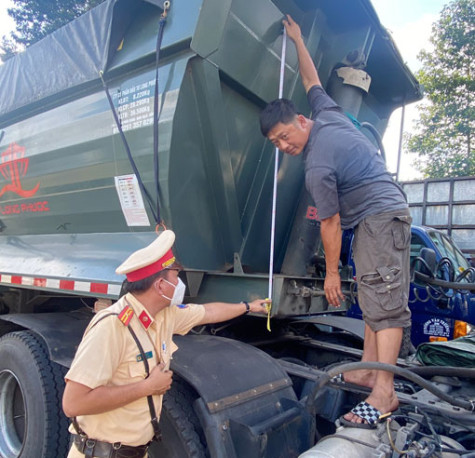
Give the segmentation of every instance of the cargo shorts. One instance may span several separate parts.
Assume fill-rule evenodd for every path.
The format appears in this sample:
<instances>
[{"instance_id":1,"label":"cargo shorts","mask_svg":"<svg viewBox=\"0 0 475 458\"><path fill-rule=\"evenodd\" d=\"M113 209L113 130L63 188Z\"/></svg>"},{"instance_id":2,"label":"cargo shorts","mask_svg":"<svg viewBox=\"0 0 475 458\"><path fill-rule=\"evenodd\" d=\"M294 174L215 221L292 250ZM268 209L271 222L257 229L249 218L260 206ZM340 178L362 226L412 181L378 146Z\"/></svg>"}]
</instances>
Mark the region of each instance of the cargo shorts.
<instances>
[{"instance_id":1,"label":"cargo shorts","mask_svg":"<svg viewBox=\"0 0 475 458\"><path fill-rule=\"evenodd\" d=\"M364 219L356 226L353 244L353 249L358 287L358 301L363 314L363 319L374 332L389 328L409 327L411 323L411 313L408 306L408 300L410 281L410 256L411 224L412 220L408 208L394 211L369 216Z\"/></svg>"}]
</instances>

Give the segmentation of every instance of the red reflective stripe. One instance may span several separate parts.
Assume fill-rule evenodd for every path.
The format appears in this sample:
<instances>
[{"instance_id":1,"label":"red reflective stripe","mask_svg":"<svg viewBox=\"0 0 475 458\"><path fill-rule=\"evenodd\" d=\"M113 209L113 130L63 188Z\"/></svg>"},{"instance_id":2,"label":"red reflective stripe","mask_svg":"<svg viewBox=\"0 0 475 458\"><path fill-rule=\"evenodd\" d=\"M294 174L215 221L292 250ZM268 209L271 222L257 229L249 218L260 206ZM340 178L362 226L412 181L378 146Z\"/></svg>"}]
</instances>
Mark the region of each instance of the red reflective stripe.
<instances>
[{"instance_id":1,"label":"red reflective stripe","mask_svg":"<svg viewBox=\"0 0 475 458\"><path fill-rule=\"evenodd\" d=\"M60 283L59 288L62 289L70 290L74 290L74 281L68 280L60 280Z\"/></svg>"},{"instance_id":2,"label":"red reflective stripe","mask_svg":"<svg viewBox=\"0 0 475 458\"><path fill-rule=\"evenodd\" d=\"M46 287L46 282L48 281L44 278L34 278L34 283L33 281L34 286L41 287Z\"/></svg>"},{"instance_id":3,"label":"red reflective stripe","mask_svg":"<svg viewBox=\"0 0 475 458\"><path fill-rule=\"evenodd\" d=\"M59 280L59 286L56 280L51 279L52 283L48 286L48 279L40 277L28 277L0 274L0 282L12 284L22 285L24 277L28 283L25 284L41 288L45 288L49 287L54 289L63 290L83 292L88 292L80 287L76 288L76 280ZM109 288L116 289L119 285L104 283L92 283L87 282L89 285L89 292L100 294L109 294ZM79 281L78 283L84 283Z\"/></svg>"},{"instance_id":4,"label":"red reflective stripe","mask_svg":"<svg viewBox=\"0 0 475 458\"><path fill-rule=\"evenodd\" d=\"M90 290L90 292L103 294L107 294L108 290L108 284L98 283L91 283Z\"/></svg>"}]
</instances>

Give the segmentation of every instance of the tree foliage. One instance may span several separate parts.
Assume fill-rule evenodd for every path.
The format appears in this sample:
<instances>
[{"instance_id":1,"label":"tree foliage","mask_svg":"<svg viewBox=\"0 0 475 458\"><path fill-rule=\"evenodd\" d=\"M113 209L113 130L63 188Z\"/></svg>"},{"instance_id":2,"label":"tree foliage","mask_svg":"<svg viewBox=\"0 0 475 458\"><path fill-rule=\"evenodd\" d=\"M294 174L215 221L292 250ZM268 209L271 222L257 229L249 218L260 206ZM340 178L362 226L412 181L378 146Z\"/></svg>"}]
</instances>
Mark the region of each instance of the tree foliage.
<instances>
[{"instance_id":1,"label":"tree foliage","mask_svg":"<svg viewBox=\"0 0 475 458\"><path fill-rule=\"evenodd\" d=\"M23 49L38 41L42 38L103 1L104 0L13 0L14 6L7 10L9 15L14 19L16 26L16 30L12 32L7 36L2 37L0 45L0 57L4 61L11 57Z\"/></svg>"},{"instance_id":2,"label":"tree foliage","mask_svg":"<svg viewBox=\"0 0 475 458\"><path fill-rule=\"evenodd\" d=\"M418 106L420 117L416 124L416 133L408 136L406 145L410 151L418 153L417 167L427 177L467 176L475 174L475 154L473 150L473 131L475 120L474 92L475 18L475 0L454 0L444 7L438 20L433 26L430 40L434 48L431 52L423 50L418 56L424 65L417 76L424 87L426 101Z\"/></svg>"}]
</instances>

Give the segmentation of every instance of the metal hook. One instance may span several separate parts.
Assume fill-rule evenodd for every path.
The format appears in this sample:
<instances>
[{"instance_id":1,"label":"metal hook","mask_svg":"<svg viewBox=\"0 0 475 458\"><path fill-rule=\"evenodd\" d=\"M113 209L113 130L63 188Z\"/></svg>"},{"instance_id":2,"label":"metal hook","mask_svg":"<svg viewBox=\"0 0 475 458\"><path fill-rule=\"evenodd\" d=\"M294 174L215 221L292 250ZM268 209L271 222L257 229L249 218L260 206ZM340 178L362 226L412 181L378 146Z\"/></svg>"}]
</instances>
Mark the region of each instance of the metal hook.
<instances>
[{"instance_id":1,"label":"metal hook","mask_svg":"<svg viewBox=\"0 0 475 458\"><path fill-rule=\"evenodd\" d=\"M163 5L163 12L161 16L162 18L166 18L167 17L167 13L171 5L171 2L168 0L166 0Z\"/></svg>"},{"instance_id":2,"label":"metal hook","mask_svg":"<svg viewBox=\"0 0 475 458\"><path fill-rule=\"evenodd\" d=\"M165 224L166 223L160 222L160 223L156 225L155 230L156 234L158 235L160 231L160 228L162 228L164 232L165 230L166 232L167 228Z\"/></svg>"}]
</instances>

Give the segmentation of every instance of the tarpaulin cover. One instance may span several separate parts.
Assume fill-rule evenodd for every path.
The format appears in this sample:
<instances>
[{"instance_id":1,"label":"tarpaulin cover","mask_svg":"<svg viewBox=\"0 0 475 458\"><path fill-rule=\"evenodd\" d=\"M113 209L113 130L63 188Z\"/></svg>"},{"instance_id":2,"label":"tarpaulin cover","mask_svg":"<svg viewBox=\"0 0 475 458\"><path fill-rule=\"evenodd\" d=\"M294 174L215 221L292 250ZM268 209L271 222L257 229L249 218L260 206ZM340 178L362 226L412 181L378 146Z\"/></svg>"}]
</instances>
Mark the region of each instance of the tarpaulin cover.
<instances>
[{"instance_id":1,"label":"tarpaulin cover","mask_svg":"<svg viewBox=\"0 0 475 458\"><path fill-rule=\"evenodd\" d=\"M426 365L441 366L475 367L475 335L471 335L450 341L433 342L420 344L417 349L416 358L422 363Z\"/></svg>"},{"instance_id":2,"label":"tarpaulin cover","mask_svg":"<svg viewBox=\"0 0 475 458\"><path fill-rule=\"evenodd\" d=\"M163 9L163 0L106 0L106 1L33 45L23 52L6 61L0 68L0 117L20 108L71 88L99 78L99 71L107 71L107 66L134 17L134 12L143 5L143 2L151 3Z\"/></svg>"}]
</instances>

